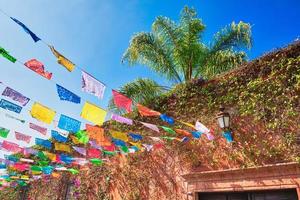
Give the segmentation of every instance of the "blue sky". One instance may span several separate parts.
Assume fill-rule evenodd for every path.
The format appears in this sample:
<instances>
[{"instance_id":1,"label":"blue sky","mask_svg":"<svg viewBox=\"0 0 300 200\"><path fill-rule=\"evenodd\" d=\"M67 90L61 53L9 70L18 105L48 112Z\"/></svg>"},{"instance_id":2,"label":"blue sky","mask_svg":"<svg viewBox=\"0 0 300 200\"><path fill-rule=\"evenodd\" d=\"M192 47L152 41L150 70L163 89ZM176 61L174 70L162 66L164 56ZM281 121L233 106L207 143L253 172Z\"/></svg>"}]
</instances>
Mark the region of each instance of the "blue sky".
<instances>
[{"instance_id":1,"label":"blue sky","mask_svg":"<svg viewBox=\"0 0 300 200\"><path fill-rule=\"evenodd\" d=\"M300 0L253 0L249 1L233 0L224 1L218 0L166 0L162 1L154 0L74 0L70 1L62 0L28 0L24 1L16 0L5 1L0 0L0 8L25 24L42 39L51 44L59 51L79 66L92 74L108 86L103 101L80 91L80 71L68 72L58 64L48 48L41 42L36 43L16 24L0 13L1 30L0 45L6 49L22 62L35 58L44 63L47 71L53 72L53 80L81 96L83 98L105 108L111 93L110 89L118 87L139 77L146 77L154 79L164 85L170 84L157 76L147 68L142 66L131 68L121 64L120 59L129 42L132 35L137 32L150 30L152 23L157 16L164 15L177 21L180 11L184 5L194 6L206 25L204 40L209 41L217 31L233 21L238 22L242 20L253 24L253 47L248 53L250 59L256 58L264 53L285 45L291 42L300 36ZM1 57L0 67L1 71L0 80L30 98L52 108L58 112L79 119L82 106L66 102L59 101L54 84L19 65L10 63ZM26 125L20 125L15 121L6 119L0 111L0 126L35 136L40 136L29 130ZM33 122L37 122L29 117L28 113L33 101L17 116ZM8 140L15 141L13 131ZM0 87L1 93L4 88Z\"/></svg>"}]
</instances>

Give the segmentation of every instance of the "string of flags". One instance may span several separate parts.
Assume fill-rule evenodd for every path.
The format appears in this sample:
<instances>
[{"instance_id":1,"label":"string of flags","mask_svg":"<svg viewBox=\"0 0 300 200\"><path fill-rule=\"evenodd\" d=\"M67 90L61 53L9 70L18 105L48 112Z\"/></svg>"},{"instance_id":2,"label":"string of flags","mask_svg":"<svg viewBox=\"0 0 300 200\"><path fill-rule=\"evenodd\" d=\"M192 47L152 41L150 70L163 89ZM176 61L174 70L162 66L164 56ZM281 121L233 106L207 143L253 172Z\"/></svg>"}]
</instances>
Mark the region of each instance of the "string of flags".
<instances>
[{"instance_id":1,"label":"string of flags","mask_svg":"<svg viewBox=\"0 0 300 200\"><path fill-rule=\"evenodd\" d=\"M137 133L108 130L100 127L104 122L108 112L94 104L85 100L80 116L95 125L86 124L84 130L81 130L82 122L61 113L57 126L58 130L51 130L51 139L34 138L35 142L39 150L32 148L24 148L15 143L4 140L1 144L1 149L16 154L7 156L0 163L0 184L4 187L19 185L23 186L34 180L47 176L59 177L59 171L67 171L73 174L78 174L79 170L78 166L85 166L90 164L100 166L111 157L121 153L126 154L162 148L164 143L163 140L172 141L187 142L192 138L199 139L204 133L209 141L214 139L213 132L201 123L197 121L195 125L189 123L178 121L167 115L153 110L137 103L136 106L140 115L144 117L158 117L164 122L169 125L174 126L175 122L179 122L193 130L193 131L164 126L160 126L146 122L136 121L132 119L112 113L111 120L131 126L136 122L157 133L161 133L161 128L166 134L158 137L150 136L144 136ZM7 86L3 91L2 96L11 100L11 102L3 98L0 101L0 107L16 114L20 114L23 108L28 104L31 99ZM106 87L103 83L88 73L81 69L82 87L82 91L93 95L100 99L103 98ZM55 110L47 107L38 102L34 102L30 110L30 115L47 126L53 123L54 119L57 114ZM127 97L115 90L112 90L113 101L117 107L124 110L129 113L132 112L134 103L131 99ZM34 58L22 64L46 79L51 80L53 75L52 73L45 70L44 64ZM81 103L82 98L69 90L58 84L56 84L57 93L60 100L77 104ZM16 140L21 141L29 144L33 136L18 131L12 131L4 127L0 127L0 137L6 139L10 133L14 133ZM53 54L57 59L58 63L71 72L75 69L76 65L60 53L52 46L44 42L50 49ZM16 23L36 42L43 41L24 24L15 18L9 17ZM47 135L49 129L40 125L29 122L29 128L45 136ZM0 55L14 64L17 60L8 51L0 46ZM229 142L233 142L232 133L228 131L223 133L224 138ZM10 118L25 123L25 121L9 114L4 115ZM154 144L142 143L145 137L152 140ZM105 136L105 132L110 132L110 137ZM75 158L73 155L79 155Z\"/></svg>"}]
</instances>

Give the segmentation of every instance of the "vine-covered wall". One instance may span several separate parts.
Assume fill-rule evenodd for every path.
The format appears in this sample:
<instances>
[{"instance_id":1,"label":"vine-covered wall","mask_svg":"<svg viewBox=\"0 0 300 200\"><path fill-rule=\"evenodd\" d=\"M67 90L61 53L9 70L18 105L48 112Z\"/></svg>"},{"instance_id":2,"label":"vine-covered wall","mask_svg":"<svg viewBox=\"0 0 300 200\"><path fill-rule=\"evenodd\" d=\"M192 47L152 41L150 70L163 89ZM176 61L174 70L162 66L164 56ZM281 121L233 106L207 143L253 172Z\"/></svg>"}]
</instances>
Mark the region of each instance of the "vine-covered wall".
<instances>
[{"instance_id":1,"label":"vine-covered wall","mask_svg":"<svg viewBox=\"0 0 300 200\"><path fill-rule=\"evenodd\" d=\"M149 199L153 200L164 199L186 199L185 186L180 175L192 170L210 170L251 167L261 165L293 161L300 162L299 146L296 142L297 135L300 131L300 120L299 116L300 106L300 43L298 42L280 50L268 54L262 57L207 82L198 80L178 86L162 97L154 100L152 105L146 105L160 112L166 113L176 119L193 124L198 120L214 131L215 140L210 141L204 136L199 139L193 139L187 143L175 141L166 141L164 146L151 152L144 151L132 154L126 157L121 155L114 157L104 166L94 167L90 169L82 170L79 177L70 177L75 183L71 190L70 198L83 200L88 199L115 199L130 200ZM62 188L57 184L63 181L58 179L53 182L46 182L40 181L31 185L31 189L29 193L30 199L42 200L59 199L57 191ZM223 137L215 119L220 104L224 106L231 113L234 138L234 143L227 143ZM117 124L109 121L105 126L119 130L136 132L146 135L158 135L145 129L138 124L131 126ZM135 111L130 117L146 122L164 125L159 119L151 118L141 118ZM190 128L176 122L175 127L188 129Z\"/></svg>"}]
</instances>

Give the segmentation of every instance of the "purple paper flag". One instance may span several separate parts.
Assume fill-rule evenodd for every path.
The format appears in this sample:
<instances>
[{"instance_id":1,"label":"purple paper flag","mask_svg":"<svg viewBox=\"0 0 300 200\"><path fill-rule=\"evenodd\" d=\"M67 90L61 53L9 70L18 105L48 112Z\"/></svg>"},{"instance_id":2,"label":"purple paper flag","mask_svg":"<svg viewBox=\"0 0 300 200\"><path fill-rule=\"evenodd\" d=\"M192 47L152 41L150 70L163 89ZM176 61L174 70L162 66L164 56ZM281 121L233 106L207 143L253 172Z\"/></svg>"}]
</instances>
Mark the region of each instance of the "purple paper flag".
<instances>
[{"instance_id":1,"label":"purple paper flag","mask_svg":"<svg viewBox=\"0 0 300 200\"><path fill-rule=\"evenodd\" d=\"M209 140L213 140L214 138L214 136L210 133L206 133L206 135L208 139Z\"/></svg>"},{"instance_id":2,"label":"purple paper flag","mask_svg":"<svg viewBox=\"0 0 300 200\"><path fill-rule=\"evenodd\" d=\"M100 99L104 98L103 97L106 86L102 83L87 73L83 71L82 72L82 91L89 93L90 93L96 96Z\"/></svg>"},{"instance_id":3,"label":"purple paper flag","mask_svg":"<svg viewBox=\"0 0 300 200\"><path fill-rule=\"evenodd\" d=\"M128 118L123 117L113 113L111 117L111 119L116 121L122 123L126 124L131 125L133 124L133 120L132 120Z\"/></svg>"},{"instance_id":4,"label":"purple paper flag","mask_svg":"<svg viewBox=\"0 0 300 200\"><path fill-rule=\"evenodd\" d=\"M19 102L22 106L26 106L26 104L31 100L20 93L8 87L6 87L2 94L4 96L8 97L13 100Z\"/></svg>"},{"instance_id":5,"label":"purple paper flag","mask_svg":"<svg viewBox=\"0 0 300 200\"><path fill-rule=\"evenodd\" d=\"M158 127L156 125L148 123L143 122L139 122L142 124L146 127L154 131L159 132L160 132Z\"/></svg>"},{"instance_id":6,"label":"purple paper flag","mask_svg":"<svg viewBox=\"0 0 300 200\"><path fill-rule=\"evenodd\" d=\"M86 149L85 148L73 146L73 149L79 153L85 156L86 156Z\"/></svg>"}]
</instances>

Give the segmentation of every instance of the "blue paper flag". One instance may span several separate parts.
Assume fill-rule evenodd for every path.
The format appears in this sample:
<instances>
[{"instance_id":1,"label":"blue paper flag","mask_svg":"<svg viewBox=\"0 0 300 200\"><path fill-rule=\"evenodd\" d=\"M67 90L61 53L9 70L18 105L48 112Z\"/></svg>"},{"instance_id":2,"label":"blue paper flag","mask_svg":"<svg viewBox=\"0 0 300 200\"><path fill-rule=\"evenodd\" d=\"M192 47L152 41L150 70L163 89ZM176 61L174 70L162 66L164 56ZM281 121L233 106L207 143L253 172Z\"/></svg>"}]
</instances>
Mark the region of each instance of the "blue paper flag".
<instances>
[{"instance_id":1,"label":"blue paper flag","mask_svg":"<svg viewBox=\"0 0 300 200\"><path fill-rule=\"evenodd\" d=\"M230 142L228 143L233 142L232 134L231 131L225 131L227 132L223 132L223 136L226 138L227 142Z\"/></svg>"},{"instance_id":2,"label":"blue paper flag","mask_svg":"<svg viewBox=\"0 0 300 200\"><path fill-rule=\"evenodd\" d=\"M46 167L42 167L42 172L47 175L51 175L54 168L51 166L44 166Z\"/></svg>"},{"instance_id":3,"label":"blue paper flag","mask_svg":"<svg viewBox=\"0 0 300 200\"><path fill-rule=\"evenodd\" d=\"M118 139L112 138L112 142L117 146L126 146L126 143L123 141Z\"/></svg>"},{"instance_id":4,"label":"blue paper flag","mask_svg":"<svg viewBox=\"0 0 300 200\"><path fill-rule=\"evenodd\" d=\"M19 115L20 111L21 113L22 107L18 105L8 101L4 99L1 99L0 103L0 107L7 110L18 113Z\"/></svg>"},{"instance_id":5,"label":"blue paper flag","mask_svg":"<svg viewBox=\"0 0 300 200\"><path fill-rule=\"evenodd\" d=\"M29 34L32 38L34 41L35 42L40 41L38 40L42 40L37 36L26 26L21 22L18 20L12 17L11 18L12 20L23 28L25 32Z\"/></svg>"},{"instance_id":6,"label":"blue paper flag","mask_svg":"<svg viewBox=\"0 0 300 200\"><path fill-rule=\"evenodd\" d=\"M65 154L60 154L60 160L67 164L71 164L73 162L73 158L72 157Z\"/></svg>"},{"instance_id":7,"label":"blue paper flag","mask_svg":"<svg viewBox=\"0 0 300 200\"><path fill-rule=\"evenodd\" d=\"M193 137L199 139L203 133L195 131L190 132L192 133Z\"/></svg>"},{"instance_id":8,"label":"blue paper flag","mask_svg":"<svg viewBox=\"0 0 300 200\"><path fill-rule=\"evenodd\" d=\"M61 86L57 84L56 83L57 88L57 92L60 99L60 100L69 101L75 103L80 104L81 100L81 98L75 94Z\"/></svg>"},{"instance_id":9,"label":"blue paper flag","mask_svg":"<svg viewBox=\"0 0 300 200\"><path fill-rule=\"evenodd\" d=\"M51 150L52 146L52 145L51 141L38 138L35 138L35 142L37 146L38 145L46 148L50 150Z\"/></svg>"},{"instance_id":10,"label":"blue paper flag","mask_svg":"<svg viewBox=\"0 0 300 200\"><path fill-rule=\"evenodd\" d=\"M133 140L138 141L143 139L143 137L139 134L129 133L129 135Z\"/></svg>"},{"instance_id":11,"label":"blue paper flag","mask_svg":"<svg viewBox=\"0 0 300 200\"><path fill-rule=\"evenodd\" d=\"M75 133L79 131L80 130L81 122L72 118L69 117L62 114L61 114L58 125L59 128L70 132Z\"/></svg>"},{"instance_id":12,"label":"blue paper flag","mask_svg":"<svg viewBox=\"0 0 300 200\"><path fill-rule=\"evenodd\" d=\"M160 116L161 120L163 120L165 122L169 123L170 125L174 125L174 119L170 117L165 114L161 114Z\"/></svg>"},{"instance_id":13,"label":"blue paper flag","mask_svg":"<svg viewBox=\"0 0 300 200\"><path fill-rule=\"evenodd\" d=\"M65 143L66 141L67 143L68 138L67 138L63 136L58 132L54 130L51 130L51 134L52 138L53 138L59 142Z\"/></svg>"}]
</instances>

